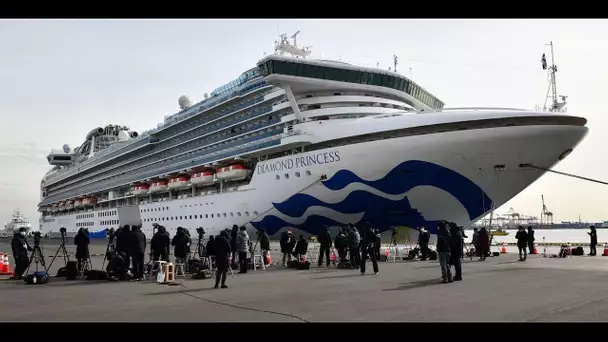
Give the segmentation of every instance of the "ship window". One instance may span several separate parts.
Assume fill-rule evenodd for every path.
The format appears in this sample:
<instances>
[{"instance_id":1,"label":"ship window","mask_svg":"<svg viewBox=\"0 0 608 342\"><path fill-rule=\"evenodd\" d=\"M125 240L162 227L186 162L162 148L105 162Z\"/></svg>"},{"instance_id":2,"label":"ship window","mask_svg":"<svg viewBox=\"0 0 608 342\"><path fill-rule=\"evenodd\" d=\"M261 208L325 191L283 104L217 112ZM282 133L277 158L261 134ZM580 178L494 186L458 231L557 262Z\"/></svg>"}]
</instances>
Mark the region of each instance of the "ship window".
<instances>
[{"instance_id":1,"label":"ship window","mask_svg":"<svg viewBox=\"0 0 608 342\"><path fill-rule=\"evenodd\" d=\"M183 216L180 216L179 219L182 220L183 218Z\"/></svg>"},{"instance_id":2,"label":"ship window","mask_svg":"<svg viewBox=\"0 0 608 342\"><path fill-rule=\"evenodd\" d=\"M275 177L276 180L279 180L280 178L279 174L278 176L277 174Z\"/></svg>"},{"instance_id":3,"label":"ship window","mask_svg":"<svg viewBox=\"0 0 608 342\"><path fill-rule=\"evenodd\" d=\"M214 218L214 214L211 214L211 218Z\"/></svg>"},{"instance_id":4,"label":"ship window","mask_svg":"<svg viewBox=\"0 0 608 342\"><path fill-rule=\"evenodd\" d=\"M208 214L205 214L205 218L208 218Z\"/></svg>"},{"instance_id":5,"label":"ship window","mask_svg":"<svg viewBox=\"0 0 608 342\"><path fill-rule=\"evenodd\" d=\"M231 212L230 215L232 217L235 215Z\"/></svg>"},{"instance_id":6,"label":"ship window","mask_svg":"<svg viewBox=\"0 0 608 342\"><path fill-rule=\"evenodd\" d=\"M194 215L194 219L198 219L198 215Z\"/></svg>"},{"instance_id":7,"label":"ship window","mask_svg":"<svg viewBox=\"0 0 608 342\"><path fill-rule=\"evenodd\" d=\"M191 216L190 214L189 219L192 219L192 215Z\"/></svg>"},{"instance_id":8,"label":"ship window","mask_svg":"<svg viewBox=\"0 0 608 342\"><path fill-rule=\"evenodd\" d=\"M225 213L222 214L224 215L222 216L227 217L227 214Z\"/></svg>"},{"instance_id":9,"label":"ship window","mask_svg":"<svg viewBox=\"0 0 608 342\"><path fill-rule=\"evenodd\" d=\"M221 216L220 213L217 213L216 216L219 217Z\"/></svg>"},{"instance_id":10,"label":"ship window","mask_svg":"<svg viewBox=\"0 0 608 342\"><path fill-rule=\"evenodd\" d=\"M289 174L285 173L287 174L284 174L284 178L289 179Z\"/></svg>"},{"instance_id":11,"label":"ship window","mask_svg":"<svg viewBox=\"0 0 608 342\"><path fill-rule=\"evenodd\" d=\"M237 216L239 216L240 218L241 214L240 212L239 212L237 212Z\"/></svg>"},{"instance_id":12,"label":"ship window","mask_svg":"<svg viewBox=\"0 0 608 342\"><path fill-rule=\"evenodd\" d=\"M307 170L306 173L306 175L310 176L311 175L311 171L309 170Z\"/></svg>"},{"instance_id":13,"label":"ship window","mask_svg":"<svg viewBox=\"0 0 608 342\"><path fill-rule=\"evenodd\" d=\"M257 211L255 211L253 212L254 216L258 216L259 215Z\"/></svg>"}]
</instances>

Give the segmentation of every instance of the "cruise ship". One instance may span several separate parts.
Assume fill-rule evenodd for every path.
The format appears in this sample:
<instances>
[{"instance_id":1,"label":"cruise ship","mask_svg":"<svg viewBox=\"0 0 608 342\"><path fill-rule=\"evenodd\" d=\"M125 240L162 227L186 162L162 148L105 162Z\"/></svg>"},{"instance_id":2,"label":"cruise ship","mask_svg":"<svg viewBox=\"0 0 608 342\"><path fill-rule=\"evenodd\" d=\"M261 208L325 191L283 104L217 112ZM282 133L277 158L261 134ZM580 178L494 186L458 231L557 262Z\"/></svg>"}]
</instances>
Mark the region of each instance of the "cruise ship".
<instances>
[{"instance_id":1,"label":"cruise ship","mask_svg":"<svg viewBox=\"0 0 608 342\"><path fill-rule=\"evenodd\" d=\"M141 224L144 233L151 238L155 223L166 227L172 236L179 225L192 230L202 226L211 236L233 225L246 226L251 233L263 228L272 236L290 228L295 234L316 235L322 228L367 221L382 231L395 227L425 228L436 233L437 220L449 220L468 226L519 193L570 153L587 134L586 119L558 111L488 108L446 108L439 98L409 78L393 70L363 67L337 61L313 59L309 48L296 45L296 35L281 35L275 43L275 50L237 78L205 95L203 100L192 105L186 96L179 98L180 111L167 117L154 129L139 134L122 125L109 125L92 129L79 147L52 151L47 158L53 168L41 180L40 222L43 234L56 235L63 226L72 234L80 228L87 228L92 237L105 237L105 230L127 224Z\"/></svg>"}]
</instances>

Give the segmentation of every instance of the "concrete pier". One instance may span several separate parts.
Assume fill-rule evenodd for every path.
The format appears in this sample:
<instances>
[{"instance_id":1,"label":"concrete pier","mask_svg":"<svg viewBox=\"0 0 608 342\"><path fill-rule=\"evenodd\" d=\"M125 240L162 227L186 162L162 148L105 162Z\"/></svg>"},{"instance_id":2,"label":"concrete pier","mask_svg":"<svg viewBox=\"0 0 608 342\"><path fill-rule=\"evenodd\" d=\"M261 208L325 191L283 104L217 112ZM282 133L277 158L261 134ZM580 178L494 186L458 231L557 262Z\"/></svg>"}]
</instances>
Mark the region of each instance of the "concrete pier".
<instances>
[{"instance_id":1,"label":"concrete pier","mask_svg":"<svg viewBox=\"0 0 608 342\"><path fill-rule=\"evenodd\" d=\"M119 282L52 279L48 285L26 285L21 281L0 280L0 294L3 308L0 312L0 321L11 321L273 321L305 322L324 321L518 321L599 321L608 319L608 296L605 283L608 278L608 257L544 258L538 255L529 256L527 262L518 262L516 253L507 253L497 257L489 258L484 262L466 260L463 265L463 281L441 285L439 265L436 261L380 263L380 274L373 275L368 261L368 274L362 277L356 270L317 269L315 263L308 272L274 268L266 271L250 271L243 275L228 276L228 289L213 289L213 280L177 280L175 286L159 285L152 281L136 282ZM91 244L91 253L103 253L105 242ZM45 255L53 255L58 245L55 241L55 246L45 243ZM10 252L9 240L0 241L0 251ZM92 257L94 268L100 268L102 257ZM53 269L63 264L63 260L57 260ZM162 316L154 317L153 312L163 312ZM68 246L73 253L74 246Z\"/></svg>"}]
</instances>

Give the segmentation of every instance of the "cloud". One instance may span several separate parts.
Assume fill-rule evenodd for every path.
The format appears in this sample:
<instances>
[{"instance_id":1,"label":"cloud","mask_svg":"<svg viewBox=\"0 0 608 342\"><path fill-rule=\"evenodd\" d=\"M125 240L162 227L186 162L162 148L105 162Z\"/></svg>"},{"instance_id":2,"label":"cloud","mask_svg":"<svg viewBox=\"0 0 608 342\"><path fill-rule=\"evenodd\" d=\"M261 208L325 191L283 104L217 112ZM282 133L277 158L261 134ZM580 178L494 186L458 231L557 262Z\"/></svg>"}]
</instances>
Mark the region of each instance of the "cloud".
<instances>
[{"instance_id":1,"label":"cloud","mask_svg":"<svg viewBox=\"0 0 608 342\"><path fill-rule=\"evenodd\" d=\"M17 163L26 162L39 164L43 165L46 164L46 157L50 151L48 149L44 149L40 147L33 142L25 142L23 143L13 143L9 145L0 146L0 157L4 162L2 163L19 162Z\"/></svg>"}]
</instances>

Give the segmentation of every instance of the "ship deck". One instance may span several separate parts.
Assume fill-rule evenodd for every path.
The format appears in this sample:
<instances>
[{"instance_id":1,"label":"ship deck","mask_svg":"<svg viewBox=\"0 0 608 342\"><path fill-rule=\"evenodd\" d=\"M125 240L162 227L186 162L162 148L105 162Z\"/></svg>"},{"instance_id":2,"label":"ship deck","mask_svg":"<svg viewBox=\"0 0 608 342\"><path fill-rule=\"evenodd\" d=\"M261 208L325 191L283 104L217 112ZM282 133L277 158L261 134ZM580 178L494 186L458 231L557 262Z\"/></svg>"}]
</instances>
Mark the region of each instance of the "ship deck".
<instances>
[{"instance_id":1,"label":"ship deck","mask_svg":"<svg viewBox=\"0 0 608 342\"><path fill-rule=\"evenodd\" d=\"M436 261L414 262L380 263L380 274L361 276L356 271L312 268L308 271L281 270L251 271L245 275L228 276L228 289L213 290L213 280L177 280L178 286L159 285L151 281L140 282L72 281L53 279L49 284L41 286L29 286L20 281L0 280L3 305L14 309L0 311L0 321L148 321L152 320L175 321L288 321L292 322L313 321L589 321L608 320L608 297L605 293L605 281L608 268L608 257L575 257L564 259L549 259L533 254L526 263L516 262L517 255L511 252L482 262L466 260L463 266L464 281L451 284L439 284L439 266ZM103 253L106 245L102 240L91 244L91 253ZM44 255L54 254L58 244L46 243ZM8 251L9 240L0 240L0 251ZM93 267L100 268L102 257L93 257ZM162 318L149 316L150 312L163 312ZM73 252L73 246L68 246L68 251ZM59 267L56 260L53 270Z\"/></svg>"}]
</instances>

